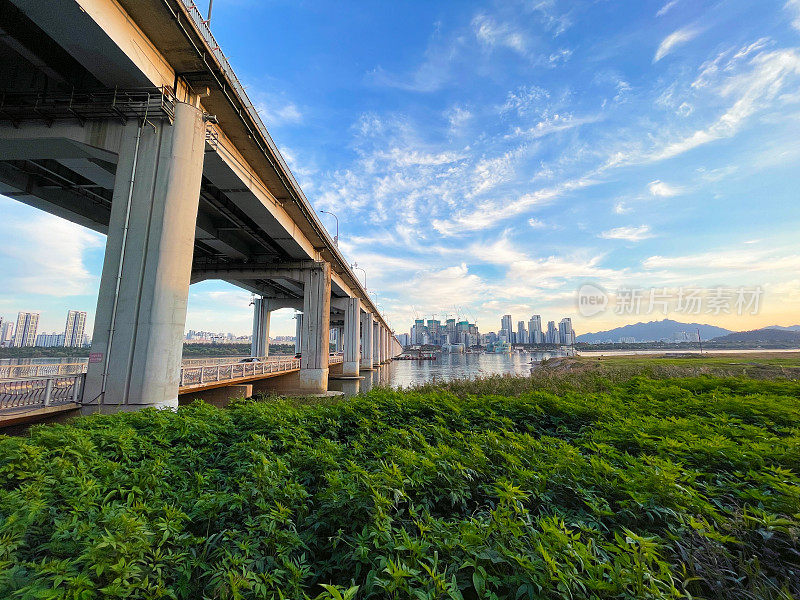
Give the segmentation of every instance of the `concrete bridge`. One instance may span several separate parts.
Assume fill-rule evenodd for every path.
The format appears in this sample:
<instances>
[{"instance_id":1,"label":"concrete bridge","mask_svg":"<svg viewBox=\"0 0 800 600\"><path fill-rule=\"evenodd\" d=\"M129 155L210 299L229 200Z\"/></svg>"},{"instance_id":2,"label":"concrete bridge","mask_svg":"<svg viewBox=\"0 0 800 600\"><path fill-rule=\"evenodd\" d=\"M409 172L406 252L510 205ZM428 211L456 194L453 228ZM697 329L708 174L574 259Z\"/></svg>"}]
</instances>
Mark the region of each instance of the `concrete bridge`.
<instances>
[{"instance_id":1,"label":"concrete bridge","mask_svg":"<svg viewBox=\"0 0 800 600\"><path fill-rule=\"evenodd\" d=\"M108 235L93 334L93 347L82 396L85 405L100 411L129 410L144 406L176 406L180 384L182 341L190 283L211 279L225 280L255 294L252 354L267 355L271 311L289 307L303 312L297 323L301 349L297 393L322 393L328 389L330 328L340 328L343 341L342 376L354 377L391 359L402 351L389 326L318 219L195 5L185 0L0 0L0 193Z\"/></svg>"}]
</instances>

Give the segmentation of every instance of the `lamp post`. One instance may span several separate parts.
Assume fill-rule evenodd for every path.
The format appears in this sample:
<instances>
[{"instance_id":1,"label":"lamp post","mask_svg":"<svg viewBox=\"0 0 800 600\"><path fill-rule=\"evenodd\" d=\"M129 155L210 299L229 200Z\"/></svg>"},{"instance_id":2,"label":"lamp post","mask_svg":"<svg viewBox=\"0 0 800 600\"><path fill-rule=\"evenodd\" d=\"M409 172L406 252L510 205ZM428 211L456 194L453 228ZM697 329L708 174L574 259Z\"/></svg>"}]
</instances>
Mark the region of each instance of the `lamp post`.
<instances>
[{"instance_id":1,"label":"lamp post","mask_svg":"<svg viewBox=\"0 0 800 600\"><path fill-rule=\"evenodd\" d=\"M321 213L328 214L332 216L336 219L336 234L334 238L334 243L338 248L339 227L339 223L337 215L329 211L321 210L320 211Z\"/></svg>"},{"instance_id":2,"label":"lamp post","mask_svg":"<svg viewBox=\"0 0 800 600\"><path fill-rule=\"evenodd\" d=\"M355 270L360 270L364 275L364 285L365 291L367 288L367 277L366 272L363 268L359 267L358 267L357 263L353 262L355 263L351 264L351 268Z\"/></svg>"}]
</instances>

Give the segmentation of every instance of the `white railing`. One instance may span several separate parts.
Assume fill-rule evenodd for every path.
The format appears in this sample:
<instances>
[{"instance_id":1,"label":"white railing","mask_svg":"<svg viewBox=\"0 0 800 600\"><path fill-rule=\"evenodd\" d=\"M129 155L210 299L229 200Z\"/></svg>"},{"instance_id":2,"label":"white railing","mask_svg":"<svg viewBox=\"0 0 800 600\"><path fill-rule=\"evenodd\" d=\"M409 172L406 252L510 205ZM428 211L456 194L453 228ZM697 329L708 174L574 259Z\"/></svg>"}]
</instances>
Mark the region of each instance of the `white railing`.
<instances>
[{"instance_id":1,"label":"white railing","mask_svg":"<svg viewBox=\"0 0 800 600\"><path fill-rule=\"evenodd\" d=\"M32 377L13 380L0 381L0 409L11 409L36 406L43 407L79 402L85 378L85 374Z\"/></svg>"},{"instance_id":2,"label":"white railing","mask_svg":"<svg viewBox=\"0 0 800 600\"><path fill-rule=\"evenodd\" d=\"M180 375L180 388L199 387L214 383L247 378L253 378L266 375L300 369L300 359L293 359L273 360L262 362L240 362L208 366L182 367Z\"/></svg>"},{"instance_id":3,"label":"white railing","mask_svg":"<svg viewBox=\"0 0 800 600\"><path fill-rule=\"evenodd\" d=\"M0 380L17 379L35 377L46 377L66 375L77 375L85 373L87 368L87 362L79 363L61 363L39 364L17 365L0 365Z\"/></svg>"},{"instance_id":4,"label":"white railing","mask_svg":"<svg viewBox=\"0 0 800 600\"><path fill-rule=\"evenodd\" d=\"M81 374L86 372L88 363L82 362L80 363L53 363L18 365L0 365L0 380L17 379L28 377L38 377ZM224 357L185 359L181 362L183 367L213 366L238 362L251 357L245 356L229 356ZM256 361L267 362L286 360L290 356L271 356L267 357L256 357Z\"/></svg>"},{"instance_id":5,"label":"white railing","mask_svg":"<svg viewBox=\"0 0 800 600\"><path fill-rule=\"evenodd\" d=\"M0 410L29 406L47 406L81 401L81 394L85 380L86 363L74 363L70 364L28 365L3 366L5 376L11 368L26 375L0 379ZM270 357L256 362L230 362L212 365L181 366L179 386L182 390L206 386L212 384L254 378L298 370L301 362L299 358L279 357ZM333 353L329 358L329 364L337 364L343 362L343 355Z\"/></svg>"}]
</instances>

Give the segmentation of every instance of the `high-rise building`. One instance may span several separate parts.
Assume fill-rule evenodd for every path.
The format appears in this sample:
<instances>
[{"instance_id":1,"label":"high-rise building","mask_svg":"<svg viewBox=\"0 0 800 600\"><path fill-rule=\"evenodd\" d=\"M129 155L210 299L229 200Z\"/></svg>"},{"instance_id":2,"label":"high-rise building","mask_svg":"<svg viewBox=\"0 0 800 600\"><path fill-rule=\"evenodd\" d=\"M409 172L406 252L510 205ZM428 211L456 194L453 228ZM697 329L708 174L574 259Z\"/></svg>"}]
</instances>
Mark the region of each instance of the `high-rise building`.
<instances>
[{"instance_id":1,"label":"high-rise building","mask_svg":"<svg viewBox=\"0 0 800 600\"><path fill-rule=\"evenodd\" d=\"M548 323L546 337L546 344L555 344L559 343L559 334L558 329L554 321L549 321Z\"/></svg>"},{"instance_id":2,"label":"high-rise building","mask_svg":"<svg viewBox=\"0 0 800 600\"><path fill-rule=\"evenodd\" d=\"M13 347L17 347L34 346L36 339L36 334L38 326L39 313L25 312L19 312L17 320L12 343Z\"/></svg>"},{"instance_id":3,"label":"high-rise building","mask_svg":"<svg viewBox=\"0 0 800 600\"><path fill-rule=\"evenodd\" d=\"M529 322L528 329L529 343L534 344L542 344L544 340L541 324L541 315L532 315L532 316Z\"/></svg>"},{"instance_id":4,"label":"high-rise building","mask_svg":"<svg viewBox=\"0 0 800 600\"><path fill-rule=\"evenodd\" d=\"M14 323L6 319L0 318L0 347L8 347L12 344L13 332Z\"/></svg>"},{"instance_id":5,"label":"high-rise building","mask_svg":"<svg viewBox=\"0 0 800 600\"><path fill-rule=\"evenodd\" d=\"M516 342L520 344L525 344L529 343L528 337L528 333L525 327L525 322L519 320L517 330L517 337Z\"/></svg>"},{"instance_id":6,"label":"high-rise building","mask_svg":"<svg viewBox=\"0 0 800 600\"><path fill-rule=\"evenodd\" d=\"M572 328L571 318L567 317L562 319L559 324L559 338L558 343L565 345L574 345L574 332Z\"/></svg>"},{"instance_id":7,"label":"high-rise building","mask_svg":"<svg viewBox=\"0 0 800 600\"><path fill-rule=\"evenodd\" d=\"M54 333L42 333L37 335L35 345L38 347L60 347L64 346L64 333L52 332Z\"/></svg>"},{"instance_id":8,"label":"high-rise building","mask_svg":"<svg viewBox=\"0 0 800 600\"><path fill-rule=\"evenodd\" d=\"M413 343L418 345L423 343L424 338L428 332L423 319L416 319L413 330Z\"/></svg>"},{"instance_id":9,"label":"high-rise building","mask_svg":"<svg viewBox=\"0 0 800 600\"><path fill-rule=\"evenodd\" d=\"M506 331L508 337L507 341L511 342L511 334L513 331L512 319L511 315L504 315L501 319L501 329Z\"/></svg>"},{"instance_id":10,"label":"high-rise building","mask_svg":"<svg viewBox=\"0 0 800 600\"><path fill-rule=\"evenodd\" d=\"M69 310L66 321L63 345L67 347L80 347L83 342L85 324L87 313L83 311L79 311Z\"/></svg>"}]
</instances>

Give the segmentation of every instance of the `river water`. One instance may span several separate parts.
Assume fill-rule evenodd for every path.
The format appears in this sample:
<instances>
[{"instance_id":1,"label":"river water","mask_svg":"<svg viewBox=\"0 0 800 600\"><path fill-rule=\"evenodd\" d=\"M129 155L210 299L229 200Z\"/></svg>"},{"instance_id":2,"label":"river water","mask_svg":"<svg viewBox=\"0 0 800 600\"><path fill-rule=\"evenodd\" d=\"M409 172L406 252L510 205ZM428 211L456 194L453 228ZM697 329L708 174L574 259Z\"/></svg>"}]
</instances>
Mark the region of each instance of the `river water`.
<instances>
[{"instance_id":1,"label":"river water","mask_svg":"<svg viewBox=\"0 0 800 600\"><path fill-rule=\"evenodd\" d=\"M396 360L379 367L374 371L360 373L365 378L361 380L344 380L330 379L329 390L342 391L348 395L366 391L377 386L386 386L394 388L415 386L427 383L442 382L457 379L473 379L497 374L522 375L530 375L532 366L531 362L566 354L558 352L528 352L508 354L464 354L448 353L436 354L436 360Z\"/></svg>"},{"instance_id":2,"label":"river water","mask_svg":"<svg viewBox=\"0 0 800 600\"><path fill-rule=\"evenodd\" d=\"M498 374L521 375L530 375L532 366L531 361L537 362L547 358L565 356L565 352L526 352L507 354L436 354L436 361L396 360L382 366L371 372L362 372L363 379L359 381L330 379L329 390L342 391L348 395L366 391L377 386L386 386L394 388L414 386L427 383L448 381L455 379L471 379ZM673 353L686 354L690 352L679 350L665 350L615 350L579 352L580 357L666 354ZM704 350L703 354L732 354L744 352L798 352L798 349L752 350L738 350L713 349Z\"/></svg>"}]
</instances>

